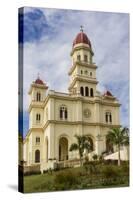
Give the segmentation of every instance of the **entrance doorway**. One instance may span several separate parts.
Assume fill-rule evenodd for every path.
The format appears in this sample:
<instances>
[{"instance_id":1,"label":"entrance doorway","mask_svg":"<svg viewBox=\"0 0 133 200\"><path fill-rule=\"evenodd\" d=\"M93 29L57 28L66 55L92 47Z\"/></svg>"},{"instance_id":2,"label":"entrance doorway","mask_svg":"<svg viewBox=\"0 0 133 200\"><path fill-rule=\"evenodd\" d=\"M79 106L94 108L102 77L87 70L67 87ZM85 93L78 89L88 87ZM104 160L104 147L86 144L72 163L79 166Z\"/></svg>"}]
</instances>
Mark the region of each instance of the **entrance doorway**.
<instances>
[{"instance_id":1,"label":"entrance doorway","mask_svg":"<svg viewBox=\"0 0 133 200\"><path fill-rule=\"evenodd\" d=\"M60 137L59 144L59 161L69 160L68 159L68 142L67 138L63 137L61 139Z\"/></svg>"}]
</instances>

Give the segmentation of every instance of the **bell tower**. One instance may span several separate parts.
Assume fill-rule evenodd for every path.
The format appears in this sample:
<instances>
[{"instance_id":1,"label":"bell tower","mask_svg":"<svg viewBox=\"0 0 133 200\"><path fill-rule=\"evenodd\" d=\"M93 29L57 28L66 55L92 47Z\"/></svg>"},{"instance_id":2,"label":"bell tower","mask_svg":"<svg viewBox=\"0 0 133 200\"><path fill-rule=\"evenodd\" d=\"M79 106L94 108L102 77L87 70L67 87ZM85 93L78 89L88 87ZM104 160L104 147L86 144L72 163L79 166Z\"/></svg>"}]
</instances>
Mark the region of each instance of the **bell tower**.
<instances>
[{"instance_id":1,"label":"bell tower","mask_svg":"<svg viewBox=\"0 0 133 200\"><path fill-rule=\"evenodd\" d=\"M96 92L96 86L98 82L97 83L96 76L96 71L97 67L93 62L93 58L94 54L93 52L91 43L86 34L84 33L83 28L81 25L80 33L78 33L73 43L71 54L72 62L72 66L70 69L69 73L68 73L70 77L70 84L68 89L71 95L78 94L85 97L94 97Z\"/></svg>"},{"instance_id":2,"label":"bell tower","mask_svg":"<svg viewBox=\"0 0 133 200\"><path fill-rule=\"evenodd\" d=\"M29 110L28 108L30 118L29 123L30 121L29 128L37 127L41 125L43 121L44 116L43 111L43 103L46 97L48 86L39 78L39 74L38 77L38 78L31 84L29 92L30 99L28 100L30 101L29 104Z\"/></svg>"}]
</instances>

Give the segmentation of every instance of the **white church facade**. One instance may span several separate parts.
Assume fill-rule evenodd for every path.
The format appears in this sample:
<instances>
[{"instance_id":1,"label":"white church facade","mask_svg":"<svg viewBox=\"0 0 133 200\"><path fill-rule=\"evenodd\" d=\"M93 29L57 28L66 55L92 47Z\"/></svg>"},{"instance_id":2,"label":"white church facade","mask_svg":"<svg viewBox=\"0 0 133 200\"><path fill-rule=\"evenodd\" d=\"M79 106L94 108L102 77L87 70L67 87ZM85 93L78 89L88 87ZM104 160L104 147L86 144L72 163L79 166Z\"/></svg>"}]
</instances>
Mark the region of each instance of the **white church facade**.
<instances>
[{"instance_id":1,"label":"white church facade","mask_svg":"<svg viewBox=\"0 0 133 200\"><path fill-rule=\"evenodd\" d=\"M40 165L41 171L50 167L53 167L55 162L68 161L78 158L78 153L69 151L71 144L76 142L75 135L89 135L91 143L92 149L91 155L95 154L100 155L106 151L110 151L106 138L108 131L113 127L120 127L120 119L119 114L120 102L107 90L103 95L96 89L98 82L96 78L96 73L97 67L95 63L93 63L93 52L91 42L85 33L81 30L74 40L71 53L72 65L68 73L70 77L70 82L68 88L68 93L63 93L52 90L48 90L48 86L38 77L36 81L31 84L29 92L30 101L29 106L29 130L24 141L24 160L27 166Z\"/></svg>"}]
</instances>

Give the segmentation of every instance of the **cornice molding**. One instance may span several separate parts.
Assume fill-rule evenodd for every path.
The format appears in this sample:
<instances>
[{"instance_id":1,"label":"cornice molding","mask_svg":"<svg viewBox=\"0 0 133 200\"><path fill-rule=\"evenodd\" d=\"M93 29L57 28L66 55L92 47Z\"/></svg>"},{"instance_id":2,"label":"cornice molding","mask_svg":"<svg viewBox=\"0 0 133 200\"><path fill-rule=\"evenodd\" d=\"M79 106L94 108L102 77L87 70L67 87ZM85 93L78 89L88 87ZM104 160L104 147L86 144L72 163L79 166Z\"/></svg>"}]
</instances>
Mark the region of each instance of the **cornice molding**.
<instances>
[{"instance_id":1,"label":"cornice molding","mask_svg":"<svg viewBox=\"0 0 133 200\"><path fill-rule=\"evenodd\" d=\"M96 84L97 86L98 82L95 78L95 80L93 79L84 78L76 76L73 80L69 87L68 86L68 90L69 90L75 85L76 81L80 81L89 83Z\"/></svg>"},{"instance_id":2,"label":"cornice molding","mask_svg":"<svg viewBox=\"0 0 133 200\"><path fill-rule=\"evenodd\" d=\"M44 131L48 125L51 124L56 124L71 125L78 125L93 126L99 126L106 127L109 128L107 127L111 128L115 127L119 127L122 125L116 124L118 125L110 124L103 123L97 122L92 122L78 121L74 121L60 120L48 120L44 126L43 127Z\"/></svg>"},{"instance_id":3,"label":"cornice molding","mask_svg":"<svg viewBox=\"0 0 133 200\"><path fill-rule=\"evenodd\" d=\"M89 46L82 43L82 44L75 46L72 50L70 54L72 57L74 53L74 52L78 50L82 50L82 49L86 50L90 52L93 57L94 53L90 47Z\"/></svg>"},{"instance_id":4,"label":"cornice molding","mask_svg":"<svg viewBox=\"0 0 133 200\"><path fill-rule=\"evenodd\" d=\"M95 99L95 97L91 97L77 96L60 96L55 94L57 93L52 93L54 94L48 94L48 95L44 101L45 102L40 102L42 103L41 105L31 104L30 105L28 111L29 112L30 112L32 108L40 108L44 109L46 105L50 99L51 98L62 100L75 101L82 101L84 103L93 104L97 103L101 105L104 105L116 107L120 107L122 105L119 103L114 102L114 100L113 99L109 99L108 103L106 98L106 102L105 99ZM113 100L112 101L112 102L109 101ZM93 99L90 99L91 98Z\"/></svg>"},{"instance_id":5,"label":"cornice molding","mask_svg":"<svg viewBox=\"0 0 133 200\"><path fill-rule=\"evenodd\" d=\"M99 68L94 64L93 63L91 64L81 61L76 61L72 67L70 69L68 73L68 75L71 75L74 70L75 70L76 66L82 66L88 68L95 69Z\"/></svg>"}]
</instances>

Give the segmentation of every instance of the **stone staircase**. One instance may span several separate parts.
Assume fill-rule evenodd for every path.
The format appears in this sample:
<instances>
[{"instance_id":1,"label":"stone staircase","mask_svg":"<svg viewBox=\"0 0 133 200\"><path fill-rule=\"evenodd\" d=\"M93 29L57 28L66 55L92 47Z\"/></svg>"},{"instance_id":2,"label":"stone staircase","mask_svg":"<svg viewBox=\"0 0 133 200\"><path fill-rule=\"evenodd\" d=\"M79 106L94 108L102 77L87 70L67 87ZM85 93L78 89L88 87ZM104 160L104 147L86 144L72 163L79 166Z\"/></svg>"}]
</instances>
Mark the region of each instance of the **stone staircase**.
<instances>
[{"instance_id":1,"label":"stone staircase","mask_svg":"<svg viewBox=\"0 0 133 200\"><path fill-rule=\"evenodd\" d=\"M121 160L129 160L129 153L127 148L127 150L125 149L121 150L120 149L120 154ZM113 160L118 160L118 151L115 152L108 155L105 155L104 158L106 160L110 160L108 159Z\"/></svg>"}]
</instances>

